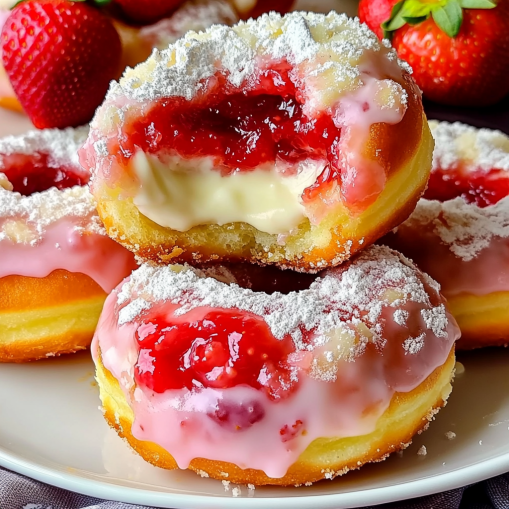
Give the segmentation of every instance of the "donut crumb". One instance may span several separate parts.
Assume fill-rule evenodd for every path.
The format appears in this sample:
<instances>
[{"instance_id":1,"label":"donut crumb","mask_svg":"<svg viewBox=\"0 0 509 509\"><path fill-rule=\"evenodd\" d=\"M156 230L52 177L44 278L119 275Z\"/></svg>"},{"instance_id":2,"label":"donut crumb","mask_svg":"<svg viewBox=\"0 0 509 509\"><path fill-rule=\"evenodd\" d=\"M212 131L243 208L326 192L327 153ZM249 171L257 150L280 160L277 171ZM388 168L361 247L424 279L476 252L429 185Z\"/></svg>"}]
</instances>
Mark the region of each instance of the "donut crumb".
<instances>
[{"instance_id":1,"label":"donut crumb","mask_svg":"<svg viewBox=\"0 0 509 509\"><path fill-rule=\"evenodd\" d=\"M445 433L446 438L449 440L454 440L456 437L456 433L453 432L453 431L449 431Z\"/></svg>"},{"instance_id":2,"label":"donut crumb","mask_svg":"<svg viewBox=\"0 0 509 509\"><path fill-rule=\"evenodd\" d=\"M418 456L426 456L427 454L427 450L426 446L422 445L419 449L417 453Z\"/></svg>"}]
</instances>

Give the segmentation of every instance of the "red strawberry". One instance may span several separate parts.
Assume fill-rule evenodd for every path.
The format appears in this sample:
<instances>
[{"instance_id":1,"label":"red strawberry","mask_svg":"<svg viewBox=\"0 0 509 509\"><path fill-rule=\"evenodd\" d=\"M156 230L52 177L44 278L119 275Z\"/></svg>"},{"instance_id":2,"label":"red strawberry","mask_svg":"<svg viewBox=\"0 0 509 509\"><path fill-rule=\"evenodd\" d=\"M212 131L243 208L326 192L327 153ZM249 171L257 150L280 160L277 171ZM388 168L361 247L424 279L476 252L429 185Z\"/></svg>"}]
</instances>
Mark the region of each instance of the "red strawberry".
<instances>
[{"instance_id":1,"label":"red strawberry","mask_svg":"<svg viewBox=\"0 0 509 509\"><path fill-rule=\"evenodd\" d=\"M375 32L377 36L381 39L383 38L383 30L381 26L383 22L387 21L390 18L392 10L395 4L399 2L399 0L361 0L359 4L358 15L361 22L366 23L371 30Z\"/></svg>"},{"instance_id":2,"label":"red strawberry","mask_svg":"<svg viewBox=\"0 0 509 509\"><path fill-rule=\"evenodd\" d=\"M114 3L119 6L124 14L129 20L138 24L147 24L155 22L171 14L184 0L113 0Z\"/></svg>"},{"instance_id":3,"label":"red strawberry","mask_svg":"<svg viewBox=\"0 0 509 509\"><path fill-rule=\"evenodd\" d=\"M23 107L36 127L40 128L78 126L89 121L103 100L110 81L118 74L121 51L121 45L119 37L111 22L96 9L86 4L64 0L34 0L19 4L12 12L4 25L1 35L3 63L13 87Z\"/></svg>"},{"instance_id":4,"label":"red strawberry","mask_svg":"<svg viewBox=\"0 0 509 509\"><path fill-rule=\"evenodd\" d=\"M495 103L509 93L509 0L499 0L496 4L489 0L439 0L432 2L421 0L405 0L394 5L390 18L383 24L386 35L392 35L393 45L400 57L408 61L414 71L414 78L423 91L425 97L433 101L447 104L467 106L482 106ZM378 20L369 22L378 24Z\"/></svg>"}]
</instances>

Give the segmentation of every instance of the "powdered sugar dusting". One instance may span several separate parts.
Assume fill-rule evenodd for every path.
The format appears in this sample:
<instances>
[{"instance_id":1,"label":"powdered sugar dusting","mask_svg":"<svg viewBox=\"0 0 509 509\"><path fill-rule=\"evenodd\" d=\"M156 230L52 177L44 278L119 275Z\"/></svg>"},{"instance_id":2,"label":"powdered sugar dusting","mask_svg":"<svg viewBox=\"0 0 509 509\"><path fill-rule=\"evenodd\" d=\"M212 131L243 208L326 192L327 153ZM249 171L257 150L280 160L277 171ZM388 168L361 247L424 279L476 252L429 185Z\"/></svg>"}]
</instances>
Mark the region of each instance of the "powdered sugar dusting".
<instances>
[{"instance_id":1,"label":"powdered sugar dusting","mask_svg":"<svg viewBox=\"0 0 509 509\"><path fill-rule=\"evenodd\" d=\"M461 197L443 202L421 199L412 215L400 228L415 228L420 230L432 228L434 234L459 258L465 261L473 260L478 253L489 246L493 238L509 238L509 196L493 205L481 208L474 204L466 203ZM509 171L509 139L503 132L486 129L479 129L463 124L431 121L430 126L436 143L434 152L433 167L444 171L460 168L467 171L479 171L495 169Z\"/></svg>"},{"instance_id":2,"label":"powdered sugar dusting","mask_svg":"<svg viewBox=\"0 0 509 509\"><path fill-rule=\"evenodd\" d=\"M150 59L133 70L128 69L119 84L113 86L108 95L108 100L113 100L122 94L137 101L153 100L160 97L179 96L190 99L206 86L205 80L221 70L233 86L248 86L250 81L257 81L257 73L267 59L278 60L284 59L295 66L316 60L315 68L325 61L332 67L339 94L342 88L351 92L361 85L359 65L373 52L384 54L388 65L397 61L396 53L379 42L375 35L357 20L332 12L327 15L312 13L293 12L284 16L272 12L257 19L239 23L232 27L215 25L201 34L190 32L163 51L154 51ZM314 68L307 66L303 73L311 72ZM400 69L408 70L401 62Z\"/></svg>"},{"instance_id":3,"label":"powdered sugar dusting","mask_svg":"<svg viewBox=\"0 0 509 509\"><path fill-rule=\"evenodd\" d=\"M401 255L383 246L372 246L360 254L354 261L337 268L323 272L308 289L283 295L279 293L267 294L242 288L234 284L229 285L216 280L199 270L190 267L176 266L152 267L144 264L121 286L117 297L119 325L142 319L139 314L162 302L170 302L178 306L176 314L181 315L197 307L234 308L254 313L264 318L276 338L281 339L289 335L294 339L296 350L311 350L327 344L335 337L348 344L339 353L345 357L360 355L369 341L378 341L384 327L383 309L414 303L418 304L420 308L430 310L423 322L431 333L438 332L441 338L448 323L445 306L433 307L428 294L430 289L424 285L423 278L410 262ZM312 344L302 342L302 330L314 331ZM414 352L417 347L409 345L408 350ZM330 349L324 347L325 359ZM380 341L379 346L383 348L384 342ZM324 377L331 375L323 371Z\"/></svg>"},{"instance_id":4,"label":"powdered sugar dusting","mask_svg":"<svg viewBox=\"0 0 509 509\"><path fill-rule=\"evenodd\" d=\"M500 131L485 129L479 129L459 122L453 123L430 121L430 126L435 142L435 147L433 159L433 169L439 168L443 170L455 169L459 166L468 171L497 169L509 171L509 137Z\"/></svg>"},{"instance_id":5,"label":"powdered sugar dusting","mask_svg":"<svg viewBox=\"0 0 509 509\"><path fill-rule=\"evenodd\" d=\"M162 50L190 31L200 32L215 24L225 24L230 25L238 21L238 17L229 2L224 0L196 0L184 2L170 17L146 27L141 27L138 36L139 38L148 42L151 47Z\"/></svg>"},{"instance_id":6,"label":"powdered sugar dusting","mask_svg":"<svg viewBox=\"0 0 509 509\"><path fill-rule=\"evenodd\" d=\"M76 227L92 232L104 234L105 232L96 211L95 201L86 186L78 186L62 190L51 188L43 192L25 196L12 191L4 177L0 190L0 241L7 239L11 241L35 244L40 240L48 227L63 218L70 217L80 218ZM88 132L87 128L61 130L56 129L33 131L21 136L10 136L0 140L0 171L2 166L2 156L17 154L27 155L36 152L48 154L48 164L58 167L62 165L84 172L78 161L77 150L84 141Z\"/></svg>"},{"instance_id":7,"label":"powdered sugar dusting","mask_svg":"<svg viewBox=\"0 0 509 509\"><path fill-rule=\"evenodd\" d=\"M442 203L437 201L420 200L414 212L408 220L404 223L403 227L423 229L432 227L434 233L439 236L441 240L457 257L467 261L472 260L479 252L488 247L494 237L509 238L509 196L492 206L481 208L473 204L468 204L461 198L456 198Z\"/></svg>"},{"instance_id":8,"label":"powdered sugar dusting","mask_svg":"<svg viewBox=\"0 0 509 509\"><path fill-rule=\"evenodd\" d=\"M38 152L48 154L49 158L48 163L50 167L58 167L64 165L69 165L83 171L79 163L78 154L78 150L85 140L88 134L88 126L74 129L70 128L64 130L54 129L46 129L38 131L32 131L20 136L10 136L0 139L0 171L2 170L3 164L3 156L15 154L23 154L28 155Z\"/></svg>"}]
</instances>

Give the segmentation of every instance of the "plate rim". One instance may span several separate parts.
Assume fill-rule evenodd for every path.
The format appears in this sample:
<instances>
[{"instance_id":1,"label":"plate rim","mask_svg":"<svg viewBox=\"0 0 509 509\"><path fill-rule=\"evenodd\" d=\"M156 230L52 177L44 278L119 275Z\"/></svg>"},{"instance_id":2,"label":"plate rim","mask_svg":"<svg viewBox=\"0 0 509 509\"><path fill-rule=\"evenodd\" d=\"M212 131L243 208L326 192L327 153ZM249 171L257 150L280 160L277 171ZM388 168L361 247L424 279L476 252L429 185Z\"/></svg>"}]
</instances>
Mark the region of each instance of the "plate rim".
<instances>
[{"instance_id":1,"label":"plate rim","mask_svg":"<svg viewBox=\"0 0 509 509\"><path fill-rule=\"evenodd\" d=\"M149 505L162 508L185 509L236 509L240 508L251 509L259 509L269 503L280 509L308 509L312 507L319 509L346 509L413 499L455 489L505 473L509 470L509 452L471 465L442 474L438 473L421 479L365 490L358 490L345 493L331 493L318 495L283 497L234 497L230 494L223 496L202 495L150 490L119 485L110 482L94 479L89 479L74 472L64 472L58 469L38 464L34 461L27 460L16 454L7 452L4 447L0 446L0 466L17 473L53 486L96 498L134 504Z\"/></svg>"}]
</instances>

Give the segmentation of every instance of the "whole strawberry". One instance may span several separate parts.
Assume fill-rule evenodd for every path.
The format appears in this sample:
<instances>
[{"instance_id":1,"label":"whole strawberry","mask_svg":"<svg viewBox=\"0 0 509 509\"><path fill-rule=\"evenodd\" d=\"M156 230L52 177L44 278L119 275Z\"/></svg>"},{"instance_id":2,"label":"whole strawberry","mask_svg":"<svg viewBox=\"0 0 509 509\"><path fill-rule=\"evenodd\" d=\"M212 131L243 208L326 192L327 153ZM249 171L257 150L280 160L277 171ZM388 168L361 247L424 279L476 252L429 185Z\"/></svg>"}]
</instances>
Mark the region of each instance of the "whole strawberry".
<instances>
[{"instance_id":1,"label":"whole strawberry","mask_svg":"<svg viewBox=\"0 0 509 509\"><path fill-rule=\"evenodd\" d=\"M358 15L361 22L366 23L371 30L381 39L385 36L381 24L390 19L394 5L400 2L400 0L361 0L359 4Z\"/></svg>"},{"instance_id":2,"label":"whole strawberry","mask_svg":"<svg viewBox=\"0 0 509 509\"><path fill-rule=\"evenodd\" d=\"M392 43L398 54L412 66L415 80L423 91L425 97L435 102L465 106L482 106L495 103L509 93L509 0L434 0L404 0L395 4L388 19L384 20L371 18L365 20L372 29L382 27L387 37L392 37ZM372 0L372 2L392 4L391 0Z\"/></svg>"},{"instance_id":3,"label":"whole strawberry","mask_svg":"<svg viewBox=\"0 0 509 509\"><path fill-rule=\"evenodd\" d=\"M125 16L131 21L137 24L147 24L155 22L171 14L184 0L113 0L113 3L120 7Z\"/></svg>"},{"instance_id":4,"label":"whole strawberry","mask_svg":"<svg viewBox=\"0 0 509 509\"><path fill-rule=\"evenodd\" d=\"M20 4L13 9L2 30L1 36L3 64L16 94L26 112L36 127L41 128L77 126L88 122L103 100L110 82L118 73L121 54L121 45L119 37L111 22L95 8L84 3L65 0L32 0Z\"/></svg>"}]
</instances>

